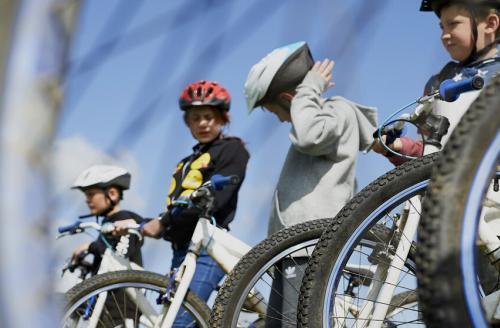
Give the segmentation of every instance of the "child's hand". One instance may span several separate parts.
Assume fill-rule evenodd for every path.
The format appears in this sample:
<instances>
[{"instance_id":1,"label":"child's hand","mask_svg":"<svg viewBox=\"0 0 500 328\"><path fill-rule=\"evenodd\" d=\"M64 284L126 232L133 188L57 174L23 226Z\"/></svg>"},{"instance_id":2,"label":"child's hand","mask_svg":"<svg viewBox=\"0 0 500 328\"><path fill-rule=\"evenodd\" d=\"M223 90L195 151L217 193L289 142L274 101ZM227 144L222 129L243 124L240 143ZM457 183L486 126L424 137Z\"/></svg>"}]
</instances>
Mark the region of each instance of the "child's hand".
<instances>
[{"instance_id":1,"label":"child's hand","mask_svg":"<svg viewBox=\"0 0 500 328\"><path fill-rule=\"evenodd\" d=\"M131 226L137 225L136 221L132 219L126 219L128 220L124 220L116 221L114 223L114 229L112 233L113 236L119 236L126 235L128 232L128 228Z\"/></svg>"},{"instance_id":2,"label":"child's hand","mask_svg":"<svg viewBox=\"0 0 500 328\"><path fill-rule=\"evenodd\" d=\"M376 152L386 156L391 153L382 145L380 140L378 139L379 138L375 139L374 144L372 149ZM403 146L402 142L400 138L396 138L392 144L387 146L396 152L400 152ZM382 135L381 138L383 143L385 144L387 135Z\"/></svg>"},{"instance_id":3,"label":"child's hand","mask_svg":"<svg viewBox=\"0 0 500 328\"><path fill-rule=\"evenodd\" d=\"M335 86L335 83L331 81L332 79L332 73L335 62L332 60L328 59L324 59L322 62L320 61L315 62L315 63L311 69L311 71L314 71L318 73L326 80L327 84L327 88L329 88Z\"/></svg>"},{"instance_id":4,"label":"child's hand","mask_svg":"<svg viewBox=\"0 0 500 328\"><path fill-rule=\"evenodd\" d=\"M82 244L76 247L72 254L71 261L72 264L76 264L76 260L80 253L84 252L88 250L90 244L88 243L84 243L86 244Z\"/></svg>"}]
</instances>

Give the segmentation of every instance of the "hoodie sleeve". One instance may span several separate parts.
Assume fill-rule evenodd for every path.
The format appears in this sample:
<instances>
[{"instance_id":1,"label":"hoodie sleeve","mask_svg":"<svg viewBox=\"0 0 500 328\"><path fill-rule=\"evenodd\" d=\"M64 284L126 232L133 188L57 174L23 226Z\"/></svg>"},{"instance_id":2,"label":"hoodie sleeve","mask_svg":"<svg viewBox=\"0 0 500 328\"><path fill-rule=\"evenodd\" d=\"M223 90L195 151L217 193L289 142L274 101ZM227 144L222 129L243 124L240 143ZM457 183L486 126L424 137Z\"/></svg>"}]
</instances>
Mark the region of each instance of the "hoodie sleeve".
<instances>
[{"instance_id":1,"label":"hoodie sleeve","mask_svg":"<svg viewBox=\"0 0 500 328\"><path fill-rule=\"evenodd\" d=\"M314 156L319 156L329 154L338 142L343 133L354 124L358 125L360 140L359 150L364 150L373 140L372 134L377 124L376 109L372 107L363 106L341 97L334 97L327 100L322 99L320 95L327 88L327 82L322 76L315 72L309 72L297 89L297 93L292 101L291 110L292 127L290 137L294 148L303 153Z\"/></svg>"},{"instance_id":2,"label":"hoodie sleeve","mask_svg":"<svg viewBox=\"0 0 500 328\"><path fill-rule=\"evenodd\" d=\"M319 73L313 72L309 72L296 90L297 92L291 103L291 114L292 128L290 134L290 138L294 147L299 151L303 153L315 156L325 155L331 152L332 146L337 142L345 127L346 120L341 111L327 110L323 108L324 101L321 97L321 93L327 88L327 82Z\"/></svg>"}]
</instances>

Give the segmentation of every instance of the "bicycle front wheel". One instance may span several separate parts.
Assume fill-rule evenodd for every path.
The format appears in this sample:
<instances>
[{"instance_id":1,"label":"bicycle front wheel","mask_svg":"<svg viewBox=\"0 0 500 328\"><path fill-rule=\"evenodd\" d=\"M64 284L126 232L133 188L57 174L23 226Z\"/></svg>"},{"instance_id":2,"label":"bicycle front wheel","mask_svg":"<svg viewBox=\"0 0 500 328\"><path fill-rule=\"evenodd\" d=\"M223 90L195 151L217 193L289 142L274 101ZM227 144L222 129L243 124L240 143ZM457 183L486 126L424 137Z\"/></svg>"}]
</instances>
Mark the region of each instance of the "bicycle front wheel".
<instances>
[{"instance_id":1,"label":"bicycle front wheel","mask_svg":"<svg viewBox=\"0 0 500 328\"><path fill-rule=\"evenodd\" d=\"M409 224L418 222L420 211L420 198L424 196L431 173L431 169L438 155L432 154L406 163L382 176L367 186L359 193L342 209L322 236L315 249L309 262L301 288L298 319L300 327L365 327L374 322L383 327L404 326L423 326L417 300L417 286L414 260L416 249L415 236L406 234L403 229ZM375 240L367 236L376 235L374 228L384 227L393 233L381 235Z\"/></svg>"},{"instance_id":2,"label":"bicycle front wheel","mask_svg":"<svg viewBox=\"0 0 500 328\"><path fill-rule=\"evenodd\" d=\"M422 224L419 231L418 278L425 321L432 327L488 327L492 325L499 326L500 322L499 308L500 254L500 192L494 190L492 180L498 182L498 170L500 154L500 92L500 76L497 76L483 91L462 118L450 138L434 171L429 189L429 196L423 204Z\"/></svg>"},{"instance_id":3,"label":"bicycle front wheel","mask_svg":"<svg viewBox=\"0 0 500 328\"><path fill-rule=\"evenodd\" d=\"M70 289L66 294L67 301L63 318L63 327L148 327L155 327L156 322L161 322L169 303L165 299L166 288L169 283L169 277L150 272L128 270L122 271L110 272L98 275L86 280ZM207 327L210 316L210 310L202 300L189 290L178 313L187 312L194 321L186 327Z\"/></svg>"}]
</instances>

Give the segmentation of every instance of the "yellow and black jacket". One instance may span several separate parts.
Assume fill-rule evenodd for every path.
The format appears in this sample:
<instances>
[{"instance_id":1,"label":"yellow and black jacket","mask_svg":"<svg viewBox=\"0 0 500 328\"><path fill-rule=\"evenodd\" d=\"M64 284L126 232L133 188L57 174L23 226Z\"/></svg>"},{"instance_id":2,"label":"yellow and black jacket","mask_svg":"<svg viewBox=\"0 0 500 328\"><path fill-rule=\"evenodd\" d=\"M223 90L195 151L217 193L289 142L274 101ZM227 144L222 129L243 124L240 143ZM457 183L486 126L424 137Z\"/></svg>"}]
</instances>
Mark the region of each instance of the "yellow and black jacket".
<instances>
[{"instance_id":1,"label":"yellow and black jacket","mask_svg":"<svg viewBox=\"0 0 500 328\"><path fill-rule=\"evenodd\" d=\"M229 223L233 220L236 212L238 191L244 179L249 155L242 142L239 138L231 137L220 137L207 144L198 144L193 147L193 153L179 162L173 174L167 198L167 211L162 217L161 221L165 229L164 239L171 240L175 247L187 244L190 240L198 219L199 212L195 209L189 208L182 211L177 215L171 215L171 203L180 197L187 196L217 173L225 176L236 175L240 178L240 183L236 185L229 185L220 191L215 191L216 202L213 215L219 227L228 228Z\"/></svg>"}]
</instances>

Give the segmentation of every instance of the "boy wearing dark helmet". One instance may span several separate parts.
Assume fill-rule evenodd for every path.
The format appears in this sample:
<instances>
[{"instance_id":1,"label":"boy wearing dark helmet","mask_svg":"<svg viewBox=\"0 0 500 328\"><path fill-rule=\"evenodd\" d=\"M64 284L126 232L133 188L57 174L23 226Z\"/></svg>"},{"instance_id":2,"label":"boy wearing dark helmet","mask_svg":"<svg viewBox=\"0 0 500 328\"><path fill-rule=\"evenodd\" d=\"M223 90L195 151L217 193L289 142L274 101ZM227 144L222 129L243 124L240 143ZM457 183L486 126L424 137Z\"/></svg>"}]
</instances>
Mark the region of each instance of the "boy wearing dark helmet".
<instances>
[{"instance_id":1,"label":"boy wearing dark helmet","mask_svg":"<svg viewBox=\"0 0 500 328\"><path fill-rule=\"evenodd\" d=\"M249 155L240 138L225 136L222 132L225 125L229 122L230 96L227 90L215 82L202 80L188 85L183 90L179 99L179 105L184 114L184 120L197 144L192 149L192 153L180 161L174 170L167 197L167 211L160 218L152 220L145 225L142 232L144 236L157 237L161 235L172 243L173 252L172 269L177 268L185 258L191 237L198 221L199 212L195 209L187 209L177 214L171 213L171 204L178 198L187 196L217 173L225 176L236 175L241 179L237 185L228 185L223 190L215 191L216 202L213 216L218 226L228 229L230 223L234 218L236 210L238 191L244 179ZM198 258L196 270L189 288L207 302L210 295L224 274L222 270L217 264L204 250ZM189 317L176 318L174 327L184 327L189 325ZM118 225L116 233L121 233L122 225ZM123 227L128 223L124 222Z\"/></svg>"},{"instance_id":2,"label":"boy wearing dark helmet","mask_svg":"<svg viewBox=\"0 0 500 328\"><path fill-rule=\"evenodd\" d=\"M290 136L291 144L273 198L268 231L271 234L283 228L309 220L334 217L354 194L355 184L355 164L359 151L368 147L372 140L371 134L376 126L376 109L356 104L342 97L322 98L321 94L331 85L333 62L327 59L321 62L314 63L306 42L298 42L275 50L252 67L245 84L245 93L249 111L260 106L276 115L281 122L291 122ZM267 327L295 327L297 296L307 261L306 256L283 260L281 269L282 275L278 273L273 281L273 292L270 297L266 322Z\"/></svg>"},{"instance_id":3,"label":"boy wearing dark helmet","mask_svg":"<svg viewBox=\"0 0 500 328\"><path fill-rule=\"evenodd\" d=\"M453 61L447 63L439 73L431 77L425 87L424 94L430 94L439 88L439 84L446 79L452 79L456 81L478 75L482 76L486 84L500 71L500 48L499 44L500 24L499 12L500 6L500 0L422 0L420 11L432 11L440 18L441 38L443 45ZM433 102L433 112L448 118L450 122L449 133L444 137L443 142L445 142L463 114L478 95L480 91L463 93L455 102L449 103L442 101ZM395 140L389 147L397 152L411 156L421 156L424 152L422 140L416 141L406 137L402 137ZM374 150L388 157L391 162L397 166L406 160L393 155L377 143Z\"/></svg>"}]
</instances>

